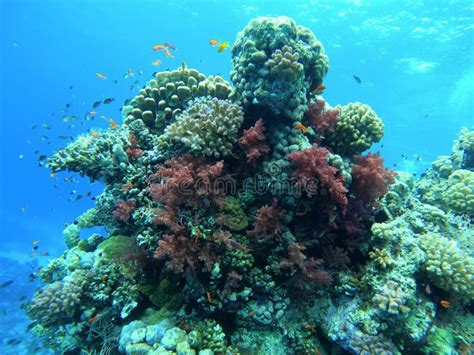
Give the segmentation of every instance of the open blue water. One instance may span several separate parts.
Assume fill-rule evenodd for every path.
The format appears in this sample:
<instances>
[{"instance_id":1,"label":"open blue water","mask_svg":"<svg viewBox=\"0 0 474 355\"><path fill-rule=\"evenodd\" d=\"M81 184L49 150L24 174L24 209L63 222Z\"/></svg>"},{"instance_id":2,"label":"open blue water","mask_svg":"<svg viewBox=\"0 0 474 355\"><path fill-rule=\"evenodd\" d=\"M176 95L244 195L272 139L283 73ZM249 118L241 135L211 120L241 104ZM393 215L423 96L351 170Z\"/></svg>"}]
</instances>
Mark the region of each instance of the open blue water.
<instances>
[{"instance_id":1,"label":"open blue water","mask_svg":"<svg viewBox=\"0 0 474 355\"><path fill-rule=\"evenodd\" d=\"M58 256L64 249L62 227L95 203L89 198L102 190L98 183L91 185L76 175L61 173L52 178L48 170L37 165L39 156L50 154L67 143L61 136L73 136L92 127L107 127L107 122L98 117L103 114L121 123L120 108L124 100L135 95L156 70L175 69L184 61L191 67L209 75L218 73L229 80L230 50L219 53L208 43L211 38L233 43L238 32L254 17L286 15L312 30L323 44L330 59L330 69L325 81L325 99L333 104L359 101L370 104L385 123L385 137L374 149L381 151L388 166L420 174L436 156L447 153L461 126L473 124L474 80L474 29L472 1L345 0L306 1L292 0L260 1L150 0L146 1L76 0L0 0L0 7L0 246L0 281L12 279L15 283L0 290L0 353L27 351L22 345L31 343L26 330L27 320L20 308L22 296L30 297L39 283L29 281L29 274L52 257ZM99 106L97 119L92 121L62 122L63 115L81 116L92 110L92 102L113 96L113 103ZM170 40L177 48L173 60L151 50L152 45ZM39 240L39 251L47 251L50 256L31 256L33 240ZM19 348L2 344L12 338L22 340ZM150 64L158 58L163 62L158 69ZM135 77L123 78L129 68L135 73ZM95 73L104 73L108 80L99 80ZM353 74L361 78L360 84L354 80ZM69 177L75 177L71 183L63 180ZM85 197L77 201L78 194Z\"/></svg>"}]
</instances>

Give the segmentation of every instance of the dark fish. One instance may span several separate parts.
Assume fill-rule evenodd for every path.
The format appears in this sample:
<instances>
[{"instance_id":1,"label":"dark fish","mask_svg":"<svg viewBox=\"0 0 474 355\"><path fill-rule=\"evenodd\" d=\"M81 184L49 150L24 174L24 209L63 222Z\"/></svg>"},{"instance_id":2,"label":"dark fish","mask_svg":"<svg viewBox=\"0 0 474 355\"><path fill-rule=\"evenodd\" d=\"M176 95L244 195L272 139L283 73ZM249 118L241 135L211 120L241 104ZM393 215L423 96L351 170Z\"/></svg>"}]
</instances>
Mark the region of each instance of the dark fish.
<instances>
[{"instance_id":1,"label":"dark fish","mask_svg":"<svg viewBox=\"0 0 474 355\"><path fill-rule=\"evenodd\" d=\"M45 155L40 155L38 159L39 161L43 161L47 159L47 156Z\"/></svg>"},{"instance_id":2,"label":"dark fish","mask_svg":"<svg viewBox=\"0 0 474 355\"><path fill-rule=\"evenodd\" d=\"M113 80L113 83L116 84L118 83L118 80Z\"/></svg>"},{"instance_id":3,"label":"dark fish","mask_svg":"<svg viewBox=\"0 0 474 355\"><path fill-rule=\"evenodd\" d=\"M104 99L103 103L106 104L108 104L114 101L114 98L107 98L105 99Z\"/></svg>"},{"instance_id":4,"label":"dark fish","mask_svg":"<svg viewBox=\"0 0 474 355\"><path fill-rule=\"evenodd\" d=\"M100 107L101 101L97 101L93 103L93 107L94 109L98 107L99 105Z\"/></svg>"},{"instance_id":5,"label":"dark fish","mask_svg":"<svg viewBox=\"0 0 474 355\"><path fill-rule=\"evenodd\" d=\"M51 126L47 123L43 123L42 126L42 128L49 130L51 129Z\"/></svg>"},{"instance_id":6,"label":"dark fish","mask_svg":"<svg viewBox=\"0 0 474 355\"><path fill-rule=\"evenodd\" d=\"M131 101L131 99L126 99L123 104L124 105L128 105Z\"/></svg>"},{"instance_id":7,"label":"dark fish","mask_svg":"<svg viewBox=\"0 0 474 355\"><path fill-rule=\"evenodd\" d=\"M70 84L69 89L73 89L73 85L71 85Z\"/></svg>"},{"instance_id":8,"label":"dark fish","mask_svg":"<svg viewBox=\"0 0 474 355\"><path fill-rule=\"evenodd\" d=\"M1 283L0 284L0 288L4 288L10 285L15 281L13 280L8 280L6 281L5 281Z\"/></svg>"},{"instance_id":9,"label":"dark fish","mask_svg":"<svg viewBox=\"0 0 474 355\"><path fill-rule=\"evenodd\" d=\"M19 301L23 301L28 297L24 296L21 296L19 299Z\"/></svg>"},{"instance_id":10,"label":"dark fish","mask_svg":"<svg viewBox=\"0 0 474 355\"><path fill-rule=\"evenodd\" d=\"M35 150L34 154L37 154L35 155L39 154L39 150Z\"/></svg>"},{"instance_id":11,"label":"dark fish","mask_svg":"<svg viewBox=\"0 0 474 355\"><path fill-rule=\"evenodd\" d=\"M428 114L426 114L425 113L424 118L426 118L430 115Z\"/></svg>"},{"instance_id":12,"label":"dark fish","mask_svg":"<svg viewBox=\"0 0 474 355\"><path fill-rule=\"evenodd\" d=\"M17 345L21 343L22 341L22 339L18 338L13 338L6 341L7 346L8 345Z\"/></svg>"},{"instance_id":13,"label":"dark fish","mask_svg":"<svg viewBox=\"0 0 474 355\"><path fill-rule=\"evenodd\" d=\"M66 108L68 108L72 105L68 103L68 104L65 105Z\"/></svg>"},{"instance_id":14,"label":"dark fish","mask_svg":"<svg viewBox=\"0 0 474 355\"><path fill-rule=\"evenodd\" d=\"M136 79L134 82L134 84L139 84L140 82L140 80Z\"/></svg>"},{"instance_id":15,"label":"dark fish","mask_svg":"<svg viewBox=\"0 0 474 355\"><path fill-rule=\"evenodd\" d=\"M32 129L36 129L37 127L37 125L33 125L32 128Z\"/></svg>"},{"instance_id":16,"label":"dark fish","mask_svg":"<svg viewBox=\"0 0 474 355\"><path fill-rule=\"evenodd\" d=\"M77 201L81 200L84 196L80 194L76 196L76 201Z\"/></svg>"},{"instance_id":17,"label":"dark fish","mask_svg":"<svg viewBox=\"0 0 474 355\"><path fill-rule=\"evenodd\" d=\"M176 49L176 47L170 42L164 42L164 45L169 48L173 50L174 52Z\"/></svg>"},{"instance_id":18,"label":"dark fish","mask_svg":"<svg viewBox=\"0 0 474 355\"><path fill-rule=\"evenodd\" d=\"M362 81L361 81L360 77L359 77L355 75L353 75L354 80L358 83L361 84Z\"/></svg>"},{"instance_id":19,"label":"dark fish","mask_svg":"<svg viewBox=\"0 0 474 355\"><path fill-rule=\"evenodd\" d=\"M37 250L39 246L37 245L36 245L32 247L33 250Z\"/></svg>"},{"instance_id":20,"label":"dark fish","mask_svg":"<svg viewBox=\"0 0 474 355\"><path fill-rule=\"evenodd\" d=\"M87 197L90 197L92 193L90 192L88 192L87 195Z\"/></svg>"},{"instance_id":21,"label":"dark fish","mask_svg":"<svg viewBox=\"0 0 474 355\"><path fill-rule=\"evenodd\" d=\"M58 136L58 138L66 140L73 140L73 137L72 136L68 136L60 135L62 136Z\"/></svg>"},{"instance_id":22,"label":"dark fish","mask_svg":"<svg viewBox=\"0 0 474 355\"><path fill-rule=\"evenodd\" d=\"M135 88L134 84L133 86L132 84L129 89L131 90L129 91L133 91Z\"/></svg>"}]
</instances>

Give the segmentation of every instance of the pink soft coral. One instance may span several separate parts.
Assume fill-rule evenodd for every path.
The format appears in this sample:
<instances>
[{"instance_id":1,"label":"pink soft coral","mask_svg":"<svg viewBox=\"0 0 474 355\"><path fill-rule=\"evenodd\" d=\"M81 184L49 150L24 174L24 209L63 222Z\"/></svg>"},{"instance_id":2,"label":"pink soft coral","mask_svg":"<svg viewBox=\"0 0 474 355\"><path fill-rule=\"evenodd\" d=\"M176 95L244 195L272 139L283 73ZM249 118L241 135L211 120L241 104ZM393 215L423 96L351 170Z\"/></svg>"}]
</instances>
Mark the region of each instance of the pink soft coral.
<instances>
[{"instance_id":1,"label":"pink soft coral","mask_svg":"<svg viewBox=\"0 0 474 355\"><path fill-rule=\"evenodd\" d=\"M268 153L270 149L266 143L265 132L265 128L263 124L263 120L259 119L254 126L248 129L244 130L242 137L239 139L239 143L244 150L247 158L247 162L253 162L262 156Z\"/></svg>"},{"instance_id":2,"label":"pink soft coral","mask_svg":"<svg viewBox=\"0 0 474 355\"><path fill-rule=\"evenodd\" d=\"M134 201L117 201L116 204L116 208L113 212L113 216L117 219L124 222L128 222L131 216L131 213L135 210L136 206L136 202Z\"/></svg>"},{"instance_id":3,"label":"pink soft coral","mask_svg":"<svg viewBox=\"0 0 474 355\"><path fill-rule=\"evenodd\" d=\"M371 204L375 203L377 199L386 193L389 187L394 181L395 172L388 169L383 166L383 158L377 153L370 153L366 156L355 156L355 164L352 169L352 183L351 188L355 195L366 203Z\"/></svg>"},{"instance_id":4,"label":"pink soft coral","mask_svg":"<svg viewBox=\"0 0 474 355\"><path fill-rule=\"evenodd\" d=\"M137 139L135 135L133 134L129 135L130 147L127 148L126 152L129 157L130 158L135 159L139 158L142 154L142 150L138 149L137 144Z\"/></svg>"},{"instance_id":5,"label":"pink soft coral","mask_svg":"<svg viewBox=\"0 0 474 355\"><path fill-rule=\"evenodd\" d=\"M314 102L310 102L308 105L308 109L305 114L306 119L309 121L310 125L314 128L316 132L323 135L330 132L334 131L335 126L339 118L339 111L335 109L325 109L326 105L326 101L319 99Z\"/></svg>"},{"instance_id":6,"label":"pink soft coral","mask_svg":"<svg viewBox=\"0 0 474 355\"><path fill-rule=\"evenodd\" d=\"M289 154L288 157L293 163L296 169L293 173L293 178L297 179L299 188L305 191L309 197L316 195L324 195L325 190L332 200L338 204L344 210L347 204L346 189L343 184L344 180L338 173L337 169L329 165L328 160L328 150L324 148L320 148L314 143L313 146L302 151L296 151Z\"/></svg>"}]
</instances>

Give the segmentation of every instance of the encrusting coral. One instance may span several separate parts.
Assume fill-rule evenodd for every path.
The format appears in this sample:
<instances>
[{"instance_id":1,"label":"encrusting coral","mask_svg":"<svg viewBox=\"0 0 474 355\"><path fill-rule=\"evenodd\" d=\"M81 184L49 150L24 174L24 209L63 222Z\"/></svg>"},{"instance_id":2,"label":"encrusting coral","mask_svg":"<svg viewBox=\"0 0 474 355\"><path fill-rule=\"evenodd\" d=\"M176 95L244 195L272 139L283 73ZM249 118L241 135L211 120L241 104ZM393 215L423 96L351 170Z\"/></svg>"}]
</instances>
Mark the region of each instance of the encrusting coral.
<instances>
[{"instance_id":1,"label":"encrusting coral","mask_svg":"<svg viewBox=\"0 0 474 355\"><path fill-rule=\"evenodd\" d=\"M321 95L320 88L329 66L322 45L310 30L285 17L253 19L238 36L232 50L232 79L235 89L221 77L208 77L184 65L176 70L159 72L123 109L124 123L80 136L49 158L47 166L55 172L70 170L105 184L93 207L65 226L63 236L68 249L39 272L43 284L25 308L33 321L31 328L48 347L59 353L191 354L238 353L278 354L381 353L453 353L472 341L470 303L473 297L472 180L473 132L464 128L450 155L439 157L417 182L409 173L389 171L378 153L362 153L383 136L383 122L369 106L359 103L331 107ZM441 347L439 339L446 339L447 345ZM101 233L88 230L99 226Z\"/></svg>"}]
</instances>

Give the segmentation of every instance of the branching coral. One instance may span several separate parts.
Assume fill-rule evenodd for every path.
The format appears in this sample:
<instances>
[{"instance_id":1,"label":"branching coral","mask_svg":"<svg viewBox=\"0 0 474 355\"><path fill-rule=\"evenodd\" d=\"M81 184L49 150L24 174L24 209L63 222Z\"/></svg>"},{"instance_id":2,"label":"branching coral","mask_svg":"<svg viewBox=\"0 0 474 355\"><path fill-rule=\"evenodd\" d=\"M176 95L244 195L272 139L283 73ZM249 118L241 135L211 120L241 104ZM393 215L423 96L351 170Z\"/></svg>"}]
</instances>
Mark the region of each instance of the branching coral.
<instances>
[{"instance_id":1,"label":"branching coral","mask_svg":"<svg viewBox=\"0 0 474 355\"><path fill-rule=\"evenodd\" d=\"M243 121L243 113L239 105L233 103L229 100L220 100L216 98L206 97L196 99L190 103L189 107L177 117L176 121L165 128L165 133L159 137L159 144L164 147L171 146L193 155L208 156L218 158L226 156L232 152L233 144L237 142L237 136L239 128Z\"/></svg>"},{"instance_id":2,"label":"branching coral","mask_svg":"<svg viewBox=\"0 0 474 355\"><path fill-rule=\"evenodd\" d=\"M421 246L426 254L425 268L431 280L438 286L448 291L452 291L461 294L474 298L474 259L459 249L456 242L435 233L428 233L423 236L421 240Z\"/></svg>"},{"instance_id":3,"label":"branching coral","mask_svg":"<svg viewBox=\"0 0 474 355\"><path fill-rule=\"evenodd\" d=\"M356 102L341 106L336 106L335 109L339 111L339 119L336 123L334 131L327 134L325 138L324 143L333 148L336 153L350 156L361 153L369 148L373 143L377 142L383 137L384 127L381 120L370 106Z\"/></svg>"},{"instance_id":4,"label":"branching coral","mask_svg":"<svg viewBox=\"0 0 474 355\"><path fill-rule=\"evenodd\" d=\"M135 210L136 206L136 202L134 201L117 201L116 204L116 208L113 212L113 216L117 219L124 222L128 222L131 216L131 213Z\"/></svg>"},{"instance_id":5,"label":"branching coral","mask_svg":"<svg viewBox=\"0 0 474 355\"><path fill-rule=\"evenodd\" d=\"M383 166L383 159L378 153L374 154L370 153L366 156L357 156L354 158L355 164L352 169L352 181L351 190L355 193L358 198L362 199L365 203L372 204L375 202L388 191L389 185L395 181L394 178L395 172L389 170Z\"/></svg>"},{"instance_id":6,"label":"branching coral","mask_svg":"<svg viewBox=\"0 0 474 355\"><path fill-rule=\"evenodd\" d=\"M266 240L278 235L281 229L281 221L283 216L285 215L286 211L279 207L277 202L278 201L274 200L271 206L267 205L263 206L258 210L256 215L254 224L252 229L248 231L249 235L257 237L257 239L261 239Z\"/></svg>"}]
</instances>

